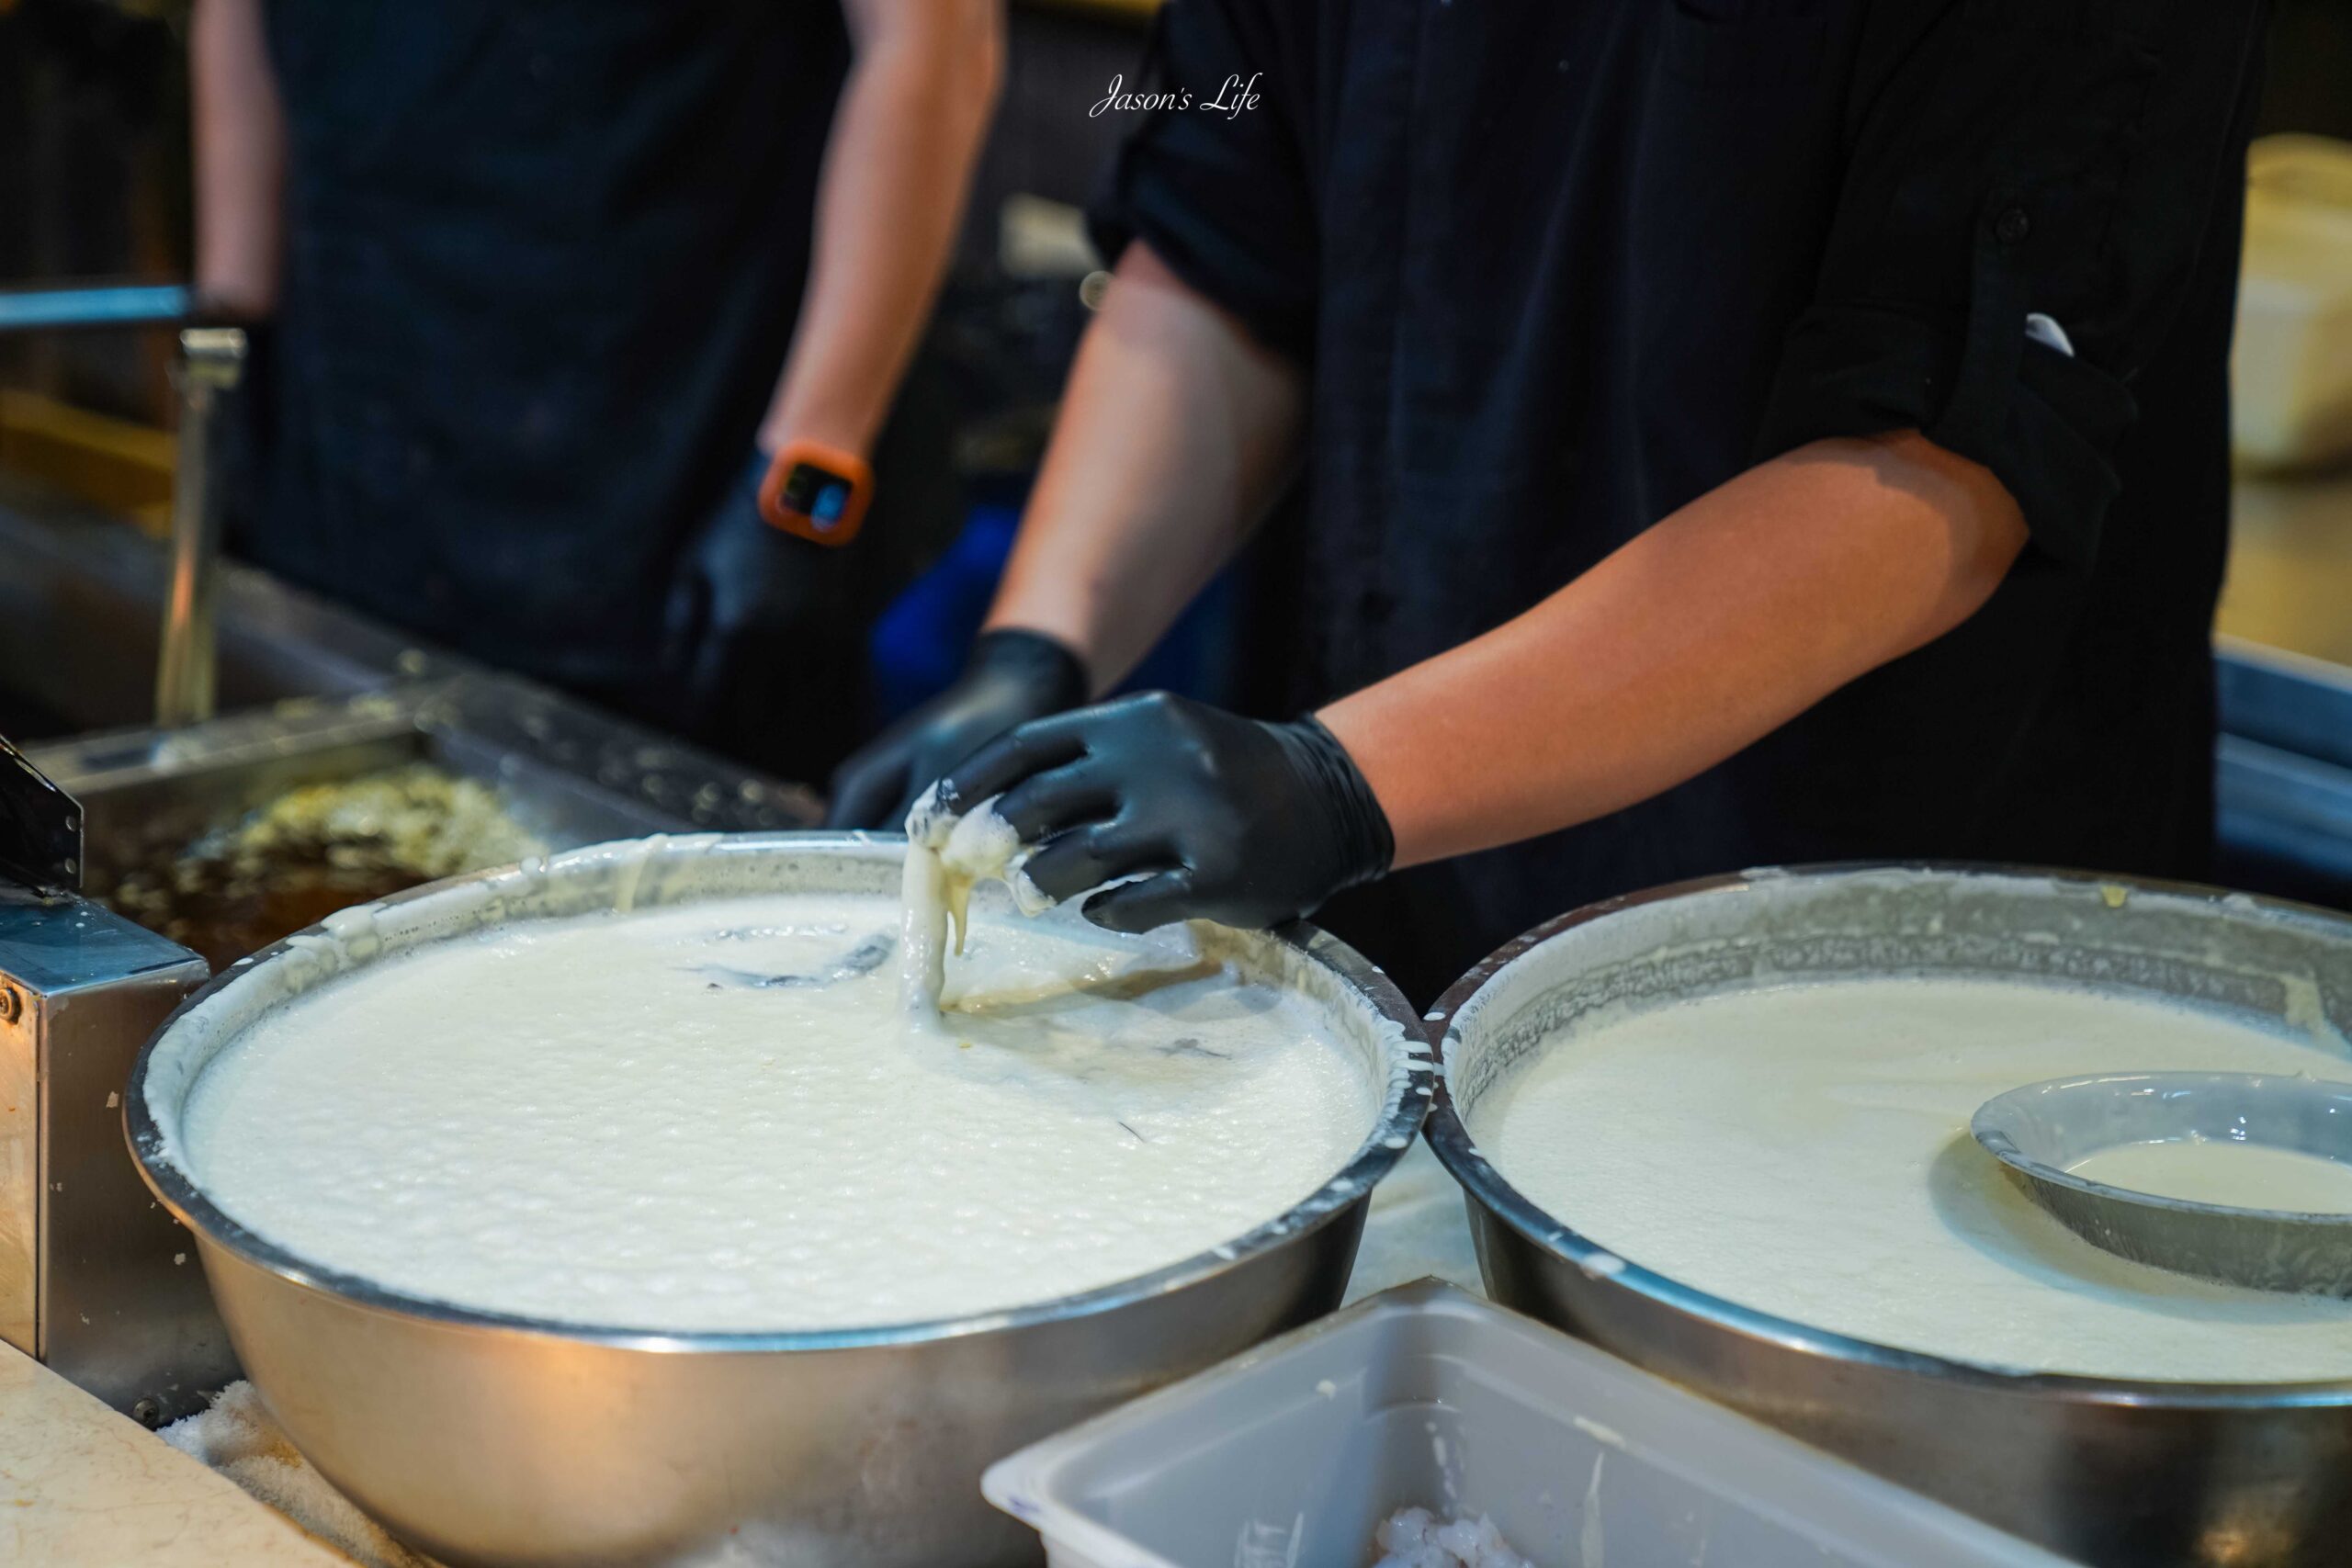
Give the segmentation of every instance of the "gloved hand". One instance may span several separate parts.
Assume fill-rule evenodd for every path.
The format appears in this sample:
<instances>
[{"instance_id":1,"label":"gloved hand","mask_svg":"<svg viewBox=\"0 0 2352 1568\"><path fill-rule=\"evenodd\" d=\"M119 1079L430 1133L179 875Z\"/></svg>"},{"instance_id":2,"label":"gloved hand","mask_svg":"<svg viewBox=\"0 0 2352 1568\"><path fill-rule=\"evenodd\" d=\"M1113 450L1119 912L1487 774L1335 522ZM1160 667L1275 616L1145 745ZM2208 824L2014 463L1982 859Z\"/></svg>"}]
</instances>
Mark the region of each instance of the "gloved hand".
<instances>
[{"instance_id":1,"label":"gloved hand","mask_svg":"<svg viewBox=\"0 0 2352 1568\"><path fill-rule=\"evenodd\" d=\"M685 712L673 716L688 732L699 732L726 705L728 683L746 660L775 653L771 645L791 638L813 641L813 629L830 623L829 610L843 592L846 556L768 525L759 512L757 494L772 461L756 449L690 543L668 599L665 626L670 665L677 671Z\"/></svg>"},{"instance_id":2,"label":"gloved hand","mask_svg":"<svg viewBox=\"0 0 2352 1568\"><path fill-rule=\"evenodd\" d=\"M902 824L916 797L944 773L984 744L1024 723L1076 706L1088 695L1090 678L1077 655L1055 638L1023 630L1005 629L984 633L974 642L962 674L948 688L907 714L842 763L833 775L826 827L895 829Z\"/></svg>"},{"instance_id":3,"label":"gloved hand","mask_svg":"<svg viewBox=\"0 0 2352 1568\"><path fill-rule=\"evenodd\" d=\"M1257 929L1306 915L1340 890L1385 874L1395 852L1389 823L1367 783L1334 736L1312 716L1283 725L1252 720L1182 697L1156 692L1026 724L956 766L942 786L943 806L956 811L1001 793L995 808L1034 850L1025 874L1047 896L1065 901L1118 878L1147 874L1094 895L1084 907L1087 918L1114 931L1137 932L1189 917Z\"/></svg>"}]
</instances>

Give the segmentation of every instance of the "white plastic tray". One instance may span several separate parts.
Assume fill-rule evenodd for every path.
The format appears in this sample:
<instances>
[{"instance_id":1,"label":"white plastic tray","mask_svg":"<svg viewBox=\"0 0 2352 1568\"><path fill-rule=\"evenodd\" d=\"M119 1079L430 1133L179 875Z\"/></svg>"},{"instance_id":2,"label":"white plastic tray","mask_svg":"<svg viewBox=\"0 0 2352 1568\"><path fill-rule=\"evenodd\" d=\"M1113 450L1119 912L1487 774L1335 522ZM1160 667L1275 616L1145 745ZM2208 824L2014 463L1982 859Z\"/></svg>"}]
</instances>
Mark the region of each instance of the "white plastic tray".
<instances>
[{"instance_id":1,"label":"white plastic tray","mask_svg":"<svg viewBox=\"0 0 2352 1568\"><path fill-rule=\"evenodd\" d=\"M1056 1568L1365 1568L1378 1522L1401 1506L1491 1516L1513 1546L1543 1568L2054 1568L2062 1560L1695 1396L1582 1343L1442 1283L1425 1281L1398 1288L999 1461L983 1478L989 1500L1039 1529Z\"/></svg>"}]
</instances>

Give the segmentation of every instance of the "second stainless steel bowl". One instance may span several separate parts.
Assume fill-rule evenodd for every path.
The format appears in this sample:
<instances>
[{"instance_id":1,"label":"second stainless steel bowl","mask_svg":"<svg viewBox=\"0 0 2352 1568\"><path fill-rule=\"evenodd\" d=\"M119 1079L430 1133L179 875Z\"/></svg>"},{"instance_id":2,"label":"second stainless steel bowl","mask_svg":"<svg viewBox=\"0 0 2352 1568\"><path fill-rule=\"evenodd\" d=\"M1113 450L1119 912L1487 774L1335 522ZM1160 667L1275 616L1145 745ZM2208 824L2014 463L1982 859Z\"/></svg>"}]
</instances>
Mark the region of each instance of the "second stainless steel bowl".
<instances>
[{"instance_id":1,"label":"second stainless steel bowl","mask_svg":"<svg viewBox=\"0 0 2352 1568\"><path fill-rule=\"evenodd\" d=\"M1537 928L1470 972L1430 1015L1442 1033L1442 1077L1428 1132L1435 1150L1466 1189L1483 1275L1493 1297L2055 1551L2104 1568L2335 1568L2352 1537L2352 1381L2218 1385L2006 1372L1836 1335L1701 1292L1602 1248L1518 1191L1487 1161L1464 1123L1479 1100L1512 1066L1588 1011L1803 979L1904 973L2075 983L2238 1010L2308 1032L2352 1035L2352 920L2237 895L2081 876L1943 867L1766 871L1670 887L1586 908Z\"/></svg>"},{"instance_id":2,"label":"second stainless steel bowl","mask_svg":"<svg viewBox=\"0 0 2352 1568\"><path fill-rule=\"evenodd\" d=\"M1411 1143L1428 1103L1430 1067L1416 1018L1387 978L1335 939L1311 930L1217 936L1242 966L1305 990L1356 1044L1382 1102L1372 1132L1345 1168L1293 1210L1226 1247L1093 1292L967 1318L820 1332L664 1334L638 1328L578 1328L420 1301L314 1265L242 1227L215 1206L173 1156L167 1130L208 1060L268 1002L422 941L530 918L785 890L895 892L902 844L854 835L769 834L640 840L430 886L312 929L227 971L175 1014L139 1057L125 1108L134 1153L155 1192L189 1228L243 1364L295 1444L323 1475L409 1542L454 1566L786 1562L821 1568L927 1568L1034 1561L1035 1538L985 1505L978 1477L992 1460L1122 1400L1203 1368L1338 1304L1352 1261L1370 1190Z\"/></svg>"}]
</instances>

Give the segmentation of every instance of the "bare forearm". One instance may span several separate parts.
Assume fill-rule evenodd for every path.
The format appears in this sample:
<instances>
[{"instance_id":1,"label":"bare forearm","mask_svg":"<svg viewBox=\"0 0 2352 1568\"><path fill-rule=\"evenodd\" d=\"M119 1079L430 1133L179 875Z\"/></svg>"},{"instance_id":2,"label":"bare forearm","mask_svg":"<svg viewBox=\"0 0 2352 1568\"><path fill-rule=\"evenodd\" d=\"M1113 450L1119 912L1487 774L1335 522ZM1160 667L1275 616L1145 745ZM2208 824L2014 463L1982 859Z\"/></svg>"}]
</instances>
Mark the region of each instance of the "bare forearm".
<instances>
[{"instance_id":1,"label":"bare forearm","mask_svg":"<svg viewBox=\"0 0 2352 1568\"><path fill-rule=\"evenodd\" d=\"M242 315L265 316L277 303L282 239L281 198L285 153L282 108L264 31L260 0L197 0L190 20L189 62L194 168L197 288L209 302Z\"/></svg>"},{"instance_id":2,"label":"bare forearm","mask_svg":"<svg viewBox=\"0 0 2352 1568\"><path fill-rule=\"evenodd\" d=\"M1303 378L1297 366L1257 344L1236 320L1182 282L1140 242L1124 254L1102 309L1086 333L1061 403L1061 413L988 625L1043 631L1080 651L1100 692L1114 684L1144 656L1190 601L1233 553L1283 485L1295 465L1304 404Z\"/></svg>"},{"instance_id":3,"label":"bare forearm","mask_svg":"<svg viewBox=\"0 0 2352 1568\"><path fill-rule=\"evenodd\" d=\"M1973 614L1998 584L2027 536L2017 505L1988 471L1908 433L1865 441L1823 441L1759 466L1672 514L1529 612L1490 633L1335 704L1321 716L1362 769L1391 822L1399 866L1469 852L1589 820L1650 796L1734 754L1854 678L1939 636Z\"/></svg>"},{"instance_id":4,"label":"bare forearm","mask_svg":"<svg viewBox=\"0 0 2352 1568\"><path fill-rule=\"evenodd\" d=\"M827 145L817 205L810 267L796 337L762 430L761 442L771 450L790 438L813 438L857 453L870 451L932 307L957 232L969 179L995 105L1003 51L1001 0L859 0L847 7L856 52Z\"/></svg>"}]
</instances>

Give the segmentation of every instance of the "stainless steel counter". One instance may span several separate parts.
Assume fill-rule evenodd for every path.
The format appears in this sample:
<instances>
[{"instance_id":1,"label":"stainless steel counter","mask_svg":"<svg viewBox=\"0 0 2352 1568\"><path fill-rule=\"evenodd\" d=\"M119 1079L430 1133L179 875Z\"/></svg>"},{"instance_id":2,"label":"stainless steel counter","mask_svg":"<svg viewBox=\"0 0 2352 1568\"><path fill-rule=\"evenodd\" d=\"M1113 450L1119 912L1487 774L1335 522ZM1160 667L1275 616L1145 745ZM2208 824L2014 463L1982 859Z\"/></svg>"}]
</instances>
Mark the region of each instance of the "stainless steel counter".
<instances>
[{"instance_id":1,"label":"stainless steel counter","mask_svg":"<svg viewBox=\"0 0 2352 1568\"><path fill-rule=\"evenodd\" d=\"M107 887L128 868L176 852L300 786L348 781L420 760L490 786L514 822L550 849L660 832L793 829L815 824L818 798L525 681L481 670L247 569L225 564L220 585L219 677L223 716L173 730L150 726L167 569L163 550L121 524L0 482L0 728L83 807L88 885ZM235 1371L193 1259L191 1239L144 1198L122 1145L118 1095L136 1050L166 1010L206 974L197 955L86 901L0 892L0 1085L12 1085L0 1132L0 1335L118 1407L153 1422L183 1413Z\"/></svg>"},{"instance_id":2,"label":"stainless steel counter","mask_svg":"<svg viewBox=\"0 0 2352 1568\"><path fill-rule=\"evenodd\" d=\"M0 727L61 784L96 801L92 840L107 838L109 812L254 807L271 791L426 755L466 775L513 782L533 807L554 817L533 829L559 843L661 830L750 830L812 825L821 812L818 797L521 679L496 673L237 563L223 563L220 606L220 718L171 732L151 728L158 633L169 571L164 550L119 522L0 477Z\"/></svg>"},{"instance_id":3,"label":"stainless steel counter","mask_svg":"<svg viewBox=\"0 0 2352 1568\"><path fill-rule=\"evenodd\" d=\"M821 810L808 791L772 780L526 682L475 672L344 696L295 698L184 728L108 731L25 748L34 764L83 804L89 877L101 886L134 854L163 841L188 841L300 785L344 781L418 760L492 786L521 827L553 849L659 832L768 830L815 826Z\"/></svg>"},{"instance_id":4,"label":"stainless steel counter","mask_svg":"<svg viewBox=\"0 0 2352 1568\"><path fill-rule=\"evenodd\" d=\"M160 546L112 516L56 499L23 482L0 477L0 729L21 745L70 734L146 724L153 720L160 629L168 581L168 558ZM397 681L460 673L471 666L247 567L221 563L218 667L220 711L227 713L295 696L334 695L382 688Z\"/></svg>"}]
</instances>

